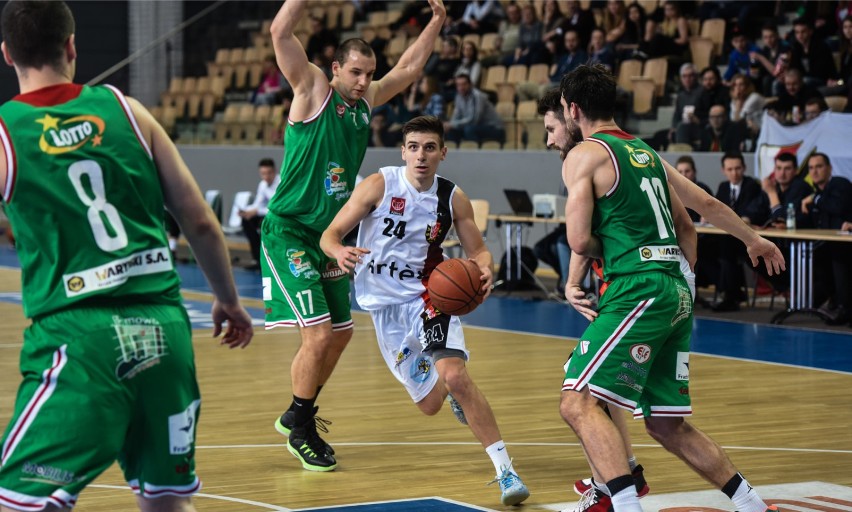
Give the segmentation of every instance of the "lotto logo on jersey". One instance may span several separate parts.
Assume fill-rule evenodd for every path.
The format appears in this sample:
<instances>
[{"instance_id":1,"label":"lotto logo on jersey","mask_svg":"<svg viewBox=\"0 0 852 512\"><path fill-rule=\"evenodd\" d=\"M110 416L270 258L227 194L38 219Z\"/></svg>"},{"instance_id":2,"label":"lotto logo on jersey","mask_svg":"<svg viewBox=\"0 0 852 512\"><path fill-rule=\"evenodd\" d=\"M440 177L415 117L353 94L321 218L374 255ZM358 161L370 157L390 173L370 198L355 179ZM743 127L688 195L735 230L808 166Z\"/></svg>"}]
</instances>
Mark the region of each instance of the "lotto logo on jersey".
<instances>
[{"instance_id":1,"label":"lotto logo on jersey","mask_svg":"<svg viewBox=\"0 0 852 512\"><path fill-rule=\"evenodd\" d=\"M91 141L93 147L102 145L102 137L105 130L105 122L99 117L92 115L77 116L64 120L47 114L34 122L42 125L43 130L39 142L39 149L48 155L56 155L71 152L81 148Z\"/></svg>"},{"instance_id":2,"label":"lotto logo on jersey","mask_svg":"<svg viewBox=\"0 0 852 512\"><path fill-rule=\"evenodd\" d=\"M651 153L643 149L635 149L628 147L629 160L634 167L643 168L650 165L653 167L655 166L653 156Z\"/></svg>"}]
</instances>

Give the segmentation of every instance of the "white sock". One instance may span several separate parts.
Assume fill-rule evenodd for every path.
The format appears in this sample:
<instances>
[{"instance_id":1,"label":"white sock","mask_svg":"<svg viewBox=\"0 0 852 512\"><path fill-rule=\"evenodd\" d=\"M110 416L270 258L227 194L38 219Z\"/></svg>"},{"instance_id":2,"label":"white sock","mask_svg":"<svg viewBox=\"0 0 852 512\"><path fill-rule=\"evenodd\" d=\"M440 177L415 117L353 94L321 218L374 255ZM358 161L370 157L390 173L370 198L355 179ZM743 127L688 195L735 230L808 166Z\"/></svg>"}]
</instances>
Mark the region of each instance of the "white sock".
<instances>
[{"instance_id":1,"label":"white sock","mask_svg":"<svg viewBox=\"0 0 852 512\"><path fill-rule=\"evenodd\" d=\"M635 456L631 456L628 460L629 467L632 473L632 471L634 471L638 464L637 463L636 458Z\"/></svg>"},{"instance_id":2,"label":"white sock","mask_svg":"<svg viewBox=\"0 0 852 512\"><path fill-rule=\"evenodd\" d=\"M508 468L511 464L507 449L503 441L499 440L486 448L486 452L490 457L498 476L503 472L503 469Z\"/></svg>"},{"instance_id":3,"label":"white sock","mask_svg":"<svg viewBox=\"0 0 852 512\"><path fill-rule=\"evenodd\" d=\"M731 498L732 502L736 505L737 510L741 512L765 512L768 508L766 504L747 482L744 478L743 479L733 496Z\"/></svg>"},{"instance_id":4,"label":"white sock","mask_svg":"<svg viewBox=\"0 0 852 512\"><path fill-rule=\"evenodd\" d=\"M635 486L628 486L628 487L619 492L611 498L612 505L615 512L643 512L636 491Z\"/></svg>"}]
</instances>

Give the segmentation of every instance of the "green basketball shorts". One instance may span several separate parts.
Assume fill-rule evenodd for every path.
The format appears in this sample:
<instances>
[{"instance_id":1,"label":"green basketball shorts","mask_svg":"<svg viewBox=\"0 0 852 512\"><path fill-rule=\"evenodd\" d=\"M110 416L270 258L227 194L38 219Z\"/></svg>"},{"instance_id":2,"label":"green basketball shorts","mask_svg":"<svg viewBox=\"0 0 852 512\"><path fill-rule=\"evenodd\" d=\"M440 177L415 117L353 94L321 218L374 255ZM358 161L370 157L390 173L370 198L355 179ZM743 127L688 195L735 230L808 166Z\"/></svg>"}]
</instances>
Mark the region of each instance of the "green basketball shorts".
<instances>
[{"instance_id":1,"label":"green basketball shorts","mask_svg":"<svg viewBox=\"0 0 852 512\"><path fill-rule=\"evenodd\" d=\"M13 508L39 510L45 506L72 507L80 491L117 459L132 490L148 498L166 495L189 496L201 489L194 462L195 435L200 403L188 317L184 308L177 305L139 305L109 308L78 308L62 311L37 320L25 331L20 366L23 379L17 394L14 413L3 439L0 467L0 504Z\"/></svg>"},{"instance_id":2,"label":"green basketball shorts","mask_svg":"<svg viewBox=\"0 0 852 512\"><path fill-rule=\"evenodd\" d=\"M288 226L268 214L262 225L262 246L261 263L263 294L266 312L265 328L270 329L283 326L294 326L307 327L317 325L330 320L335 331L353 328L349 276L339 268L336 261L327 257L320 248L318 236L306 233L304 229Z\"/></svg>"},{"instance_id":3,"label":"green basketball shorts","mask_svg":"<svg viewBox=\"0 0 852 512\"><path fill-rule=\"evenodd\" d=\"M692 295L683 277L653 272L615 278L604 294L599 309L599 315L585 331L568 361L562 389L579 391L588 386L590 393L601 400L632 411L635 417L650 416L687 416L691 414L691 403L689 393L689 355L692 324Z\"/></svg>"}]
</instances>

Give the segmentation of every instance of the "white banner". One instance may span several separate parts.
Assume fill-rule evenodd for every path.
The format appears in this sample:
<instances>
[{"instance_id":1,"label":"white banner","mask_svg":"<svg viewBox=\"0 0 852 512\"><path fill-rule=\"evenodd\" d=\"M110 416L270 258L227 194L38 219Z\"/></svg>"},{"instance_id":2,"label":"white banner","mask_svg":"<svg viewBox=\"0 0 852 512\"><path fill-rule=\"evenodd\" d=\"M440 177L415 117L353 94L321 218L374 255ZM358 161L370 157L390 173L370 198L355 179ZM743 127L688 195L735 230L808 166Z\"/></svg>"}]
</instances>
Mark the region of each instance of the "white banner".
<instances>
[{"instance_id":1,"label":"white banner","mask_svg":"<svg viewBox=\"0 0 852 512\"><path fill-rule=\"evenodd\" d=\"M843 176L852 181L852 115L827 111L811 121L795 126L784 126L764 112L761 130L757 143L755 154L755 174L761 178L768 176L773 170L775 156L780 152L791 152L797 155L800 167L804 169L803 175L807 173L806 164L806 157L815 151L827 154L831 161L833 176Z\"/></svg>"}]
</instances>

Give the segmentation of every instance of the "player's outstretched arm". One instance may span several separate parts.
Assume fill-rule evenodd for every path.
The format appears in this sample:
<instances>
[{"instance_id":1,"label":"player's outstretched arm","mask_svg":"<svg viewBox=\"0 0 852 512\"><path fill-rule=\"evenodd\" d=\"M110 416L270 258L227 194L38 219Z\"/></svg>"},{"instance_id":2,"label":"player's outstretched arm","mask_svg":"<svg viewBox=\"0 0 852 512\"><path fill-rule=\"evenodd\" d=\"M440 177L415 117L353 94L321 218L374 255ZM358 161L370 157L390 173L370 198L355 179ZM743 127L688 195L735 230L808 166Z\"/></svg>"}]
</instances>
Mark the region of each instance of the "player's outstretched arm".
<instances>
[{"instance_id":1,"label":"player's outstretched arm","mask_svg":"<svg viewBox=\"0 0 852 512\"><path fill-rule=\"evenodd\" d=\"M434 48L435 41L439 34L446 18L446 10L441 0L429 0L430 7L432 8L433 16L414 43L406 49L394 67L380 80L372 82L367 94L367 100L374 108L385 103L402 91L418 77Z\"/></svg>"},{"instance_id":2,"label":"player's outstretched arm","mask_svg":"<svg viewBox=\"0 0 852 512\"><path fill-rule=\"evenodd\" d=\"M282 6L273 20L270 30L274 50L278 66L293 89L294 97L291 107L291 117L296 120L301 120L308 117L317 111L328 93L329 83L324 73L308 59L306 52L298 38L294 34L294 28L302 17L306 2L305 0L287 0Z\"/></svg>"},{"instance_id":3,"label":"player's outstretched arm","mask_svg":"<svg viewBox=\"0 0 852 512\"><path fill-rule=\"evenodd\" d=\"M746 246L749 255L754 267L759 264L758 257L764 258L767 269L769 275L777 274L786 268L784 258L777 246L759 235L728 207L676 171L669 163L663 160L669 182L684 205L696 211L710 223L741 240Z\"/></svg>"},{"instance_id":4,"label":"player's outstretched arm","mask_svg":"<svg viewBox=\"0 0 852 512\"><path fill-rule=\"evenodd\" d=\"M491 292L493 281L493 257L483 241L482 235L476 224L472 206L468 197L458 186L452 198L454 224L460 243L468 258L474 261L479 267L482 274L482 291L486 299Z\"/></svg>"},{"instance_id":5,"label":"player's outstretched arm","mask_svg":"<svg viewBox=\"0 0 852 512\"><path fill-rule=\"evenodd\" d=\"M248 346L254 333L251 318L240 304L231 270L230 259L221 228L214 214L204 199L198 186L174 145L163 129L143 106L132 98L128 98L143 135L151 150L158 171L166 207L180 225L181 231L186 237L201 268L206 277L216 299L213 305L214 337L222 333L222 323L227 321L227 327L222 342L232 348Z\"/></svg>"},{"instance_id":6,"label":"player's outstretched arm","mask_svg":"<svg viewBox=\"0 0 852 512\"><path fill-rule=\"evenodd\" d=\"M362 255L370 253L370 249L355 247L349 247L342 244L343 237L350 232L374 209L381 203L385 188L385 180L380 172L369 176L356 186L350 198L337 214L329 226L323 233L320 240L320 247L327 256L336 260L339 267L349 274L361 260Z\"/></svg>"}]
</instances>

